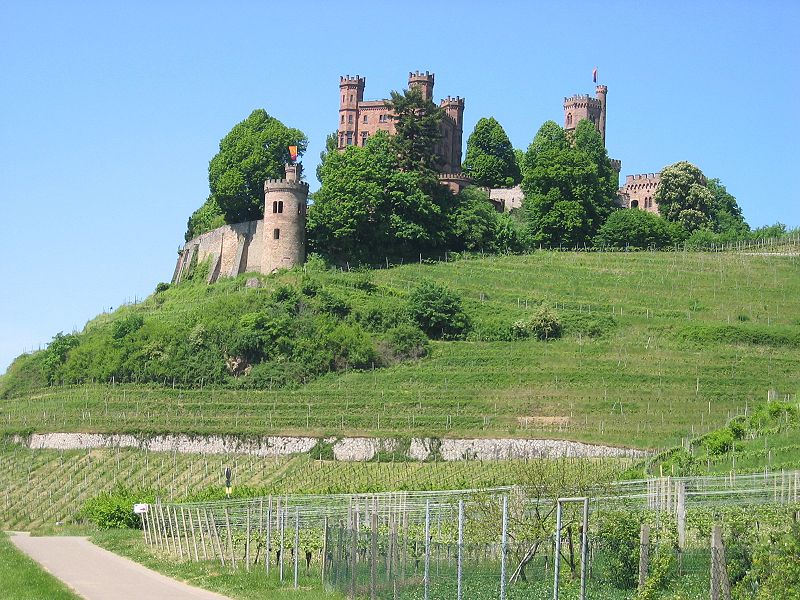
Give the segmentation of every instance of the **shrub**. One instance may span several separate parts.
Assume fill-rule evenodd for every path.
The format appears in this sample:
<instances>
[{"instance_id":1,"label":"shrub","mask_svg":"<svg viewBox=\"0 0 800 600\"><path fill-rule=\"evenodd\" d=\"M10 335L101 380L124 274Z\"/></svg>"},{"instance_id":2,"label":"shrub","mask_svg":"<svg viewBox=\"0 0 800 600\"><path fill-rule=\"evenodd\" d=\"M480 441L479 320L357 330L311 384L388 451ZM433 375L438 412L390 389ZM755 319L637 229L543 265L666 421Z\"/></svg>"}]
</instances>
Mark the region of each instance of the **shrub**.
<instances>
[{"instance_id":1,"label":"shrub","mask_svg":"<svg viewBox=\"0 0 800 600\"><path fill-rule=\"evenodd\" d=\"M80 513L81 516L98 525L101 529L124 528L141 528L141 518L133 512L133 504L153 501L153 493L145 490L133 490L119 486L111 491L102 493L86 501Z\"/></svg>"},{"instance_id":2,"label":"shrub","mask_svg":"<svg viewBox=\"0 0 800 600\"><path fill-rule=\"evenodd\" d=\"M734 445L734 435L730 429L724 428L710 433L703 438L703 443L707 449L709 455L714 456L721 455L726 453L733 449Z\"/></svg>"},{"instance_id":3,"label":"shrub","mask_svg":"<svg viewBox=\"0 0 800 600\"><path fill-rule=\"evenodd\" d=\"M418 285L412 292L409 298L409 314L412 320L430 337L436 339L440 338L449 339L460 337L470 328L470 320L463 310L461 299L456 293L429 280Z\"/></svg>"},{"instance_id":4,"label":"shrub","mask_svg":"<svg viewBox=\"0 0 800 600\"><path fill-rule=\"evenodd\" d=\"M611 330L617 325L616 321L613 316L596 313L579 313L571 312L560 316L563 332L572 335L580 335L592 338L601 337Z\"/></svg>"},{"instance_id":5,"label":"shrub","mask_svg":"<svg viewBox=\"0 0 800 600\"><path fill-rule=\"evenodd\" d=\"M632 512L610 512L602 514L599 526L598 538L607 557L608 576L614 586L621 589L632 589L637 585L638 579L639 545L640 524L638 515Z\"/></svg>"},{"instance_id":6,"label":"shrub","mask_svg":"<svg viewBox=\"0 0 800 600\"><path fill-rule=\"evenodd\" d=\"M155 289L155 293L158 294L167 290L170 288L170 283L161 282L159 283L158 283Z\"/></svg>"},{"instance_id":7,"label":"shrub","mask_svg":"<svg viewBox=\"0 0 800 600\"><path fill-rule=\"evenodd\" d=\"M111 330L112 336L114 339L119 340L139 330L144 325L144 320L142 316L138 314L129 314L122 317L113 322Z\"/></svg>"},{"instance_id":8,"label":"shrub","mask_svg":"<svg viewBox=\"0 0 800 600\"><path fill-rule=\"evenodd\" d=\"M528 319L515 322L512 326L512 335L517 338L535 337L541 340L551 339L560 337L561 333L561 325L560 320L556 312L546 304L542 304L538 308Z\"/></svg>"},{"instance_id":9,"label":"shrub","mask_svg":"<svg viewBox=\"0 0 800 600\"><path fill-rule=\"evenodd\" d=\"M671 245L672 237L666 220L652 213L643 210L627 209L613 212L599 230L594 239L594 245L601 247L636 250L657 249Z\"/></svg>"},{"instance_id":10,"label":"shrub","mask_svg":"<svg viewBox=\"0 0 800 600\"><path fill-rule=\"evenodd\" d=\"M399 360L416 359L424 357L428 354L430 344L428 339L420 329L410 324L405 324L392 328L387 333L387 339L394 358Z\"/></svg>"}]
</instances>

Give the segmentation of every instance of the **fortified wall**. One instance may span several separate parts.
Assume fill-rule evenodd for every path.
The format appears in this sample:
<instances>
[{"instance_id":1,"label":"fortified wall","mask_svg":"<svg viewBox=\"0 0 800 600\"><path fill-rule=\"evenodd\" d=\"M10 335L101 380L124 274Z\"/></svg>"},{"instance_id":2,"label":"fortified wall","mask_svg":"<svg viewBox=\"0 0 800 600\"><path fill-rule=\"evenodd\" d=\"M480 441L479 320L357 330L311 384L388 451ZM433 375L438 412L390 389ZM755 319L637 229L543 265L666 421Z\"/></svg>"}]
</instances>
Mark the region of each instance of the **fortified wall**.
<instances>
[{"instance_id":1,"label":"fortified wall","mask_svg":"<svg viewBox=\"0 0 800 600\"><path fill-rule=\"evenodd\" d=\"M646 174L627 175L625 183L619 190L619 200L622 207L627 208L638 208L657 214L659 213L658 206L654 199L655 192L660 182L660 173L648 173Z\"/></svg>"},{"instance_id":2,"label":"fortified wall","mask_svg":"<svg viewBox=\"0 0 800 600\"><path fill-rule=\"evenodd\" d=\"M264 219L223 226L203 234L187 242L180 251L172 279L176 283L186 279L198 264L210 259L210 267L206 282L212 283L223 277L233 277L245 272L271 273L281 268L288 268L305 263L305 236L308 184L299 180L302 169L301 165L286 164L286 179L267 179L264 184L265 211Z\"/></svg>"}]
</instances>

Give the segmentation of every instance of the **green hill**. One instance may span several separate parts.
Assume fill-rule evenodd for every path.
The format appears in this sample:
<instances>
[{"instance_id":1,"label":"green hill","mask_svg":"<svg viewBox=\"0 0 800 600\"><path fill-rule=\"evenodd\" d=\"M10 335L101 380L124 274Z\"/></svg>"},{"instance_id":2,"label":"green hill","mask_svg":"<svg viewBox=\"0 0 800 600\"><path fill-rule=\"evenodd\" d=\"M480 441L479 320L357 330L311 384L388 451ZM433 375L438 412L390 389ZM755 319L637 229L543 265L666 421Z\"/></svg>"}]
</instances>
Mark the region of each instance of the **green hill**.
<instances>
[{"instance_id":1,"label":"green hill","mask_svg":"<svg viewBox=\"0 0 800 600\"><path fill-rule=\"evenodd\" d=\"M459 292L473 327L464 340L431 342L430 356L419 360L362 359L355 370L347 355L333 370L305 365L262 369L234 378L224 371L224 357L196 352L176 361L167 347L135 346L127 356L148 356L154 364L198 365L197 371L186 368L184 376L171 377L168 370L137 373L134 360L124 379L42 386L43 355L18 358L2 381L4 399L0 404L0 432L59 431L107 432L350 435L470 437L487 436L550 437L663 449L723 425L728 419L765 400L770 389L781 396L797 394L800 368L800 258L789 256L759 256L731 253L586 253L537 252L530 255L475 258L432 264L414 264L367 272L326 271L315 266L262 278L260 287L247 287L248 275L214 284L187 282L89 322L76 347L65 350L66 364L79 374L75 356L96 361L89 349L111 348L119 333L132 325L140 332L167 331L178 341L194 333L201 316L235 324L254 310L266 310L287 290L313 290L312 315L326 314L364 347L379 348L388 327L401 317L408 294L421 280L432 280ZM556 340L513 340L513 323L528 318L544 302L558 312L565 334ZM322 329L303 330L310 347ZM285 314L278 326L296 327Z\"/></svg>"}]
</instances>

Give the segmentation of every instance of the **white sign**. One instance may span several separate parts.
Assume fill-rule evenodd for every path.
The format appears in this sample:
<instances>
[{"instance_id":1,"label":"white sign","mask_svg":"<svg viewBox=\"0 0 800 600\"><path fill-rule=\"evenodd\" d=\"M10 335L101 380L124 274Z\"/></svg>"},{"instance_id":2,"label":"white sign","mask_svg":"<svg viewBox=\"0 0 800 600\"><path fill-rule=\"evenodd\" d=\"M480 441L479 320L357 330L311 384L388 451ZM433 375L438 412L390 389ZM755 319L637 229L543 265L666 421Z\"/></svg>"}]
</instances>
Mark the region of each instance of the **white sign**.
<instances>
[{"instance_id":1,"label":"white sign","mask_svg":"<svg viewBox=\"0 0 800 600\"><path fill-rule=\"evenodd\" d=\"M135 504L133 507L133 512L137 514L141 514L149 512L148 511L148 504Z\"/></svg>"}]
</instances>

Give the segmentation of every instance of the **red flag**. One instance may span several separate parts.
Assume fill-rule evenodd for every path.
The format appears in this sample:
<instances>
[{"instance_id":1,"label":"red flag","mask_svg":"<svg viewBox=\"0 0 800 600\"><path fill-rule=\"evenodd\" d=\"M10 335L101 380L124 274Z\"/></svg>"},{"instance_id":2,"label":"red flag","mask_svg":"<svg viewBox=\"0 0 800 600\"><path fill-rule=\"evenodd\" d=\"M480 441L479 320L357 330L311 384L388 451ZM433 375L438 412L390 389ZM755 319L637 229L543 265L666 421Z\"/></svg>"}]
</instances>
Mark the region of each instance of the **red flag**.
<instances>
[{"instance_id":1,"label":"red flag","mask_svg":"<svg viewBox=\"0 0 800 600\"><path fill-rule=\"evenodd\" d=\"M290 157L292 162L296 161L298 156L297 147L298 146L289 146Z\"/></svg>"},{"instance_id":2,"label":"red flag","mask_svg":"<svg viewBox=\"0 0 800 600\"><path fill-rule=\"evenodd\" d=\"M597 83L597 76L598 70L596 66L593 70L592 75L593 73L593 82L596 83Z\"/></svg>"}]
</instances>

